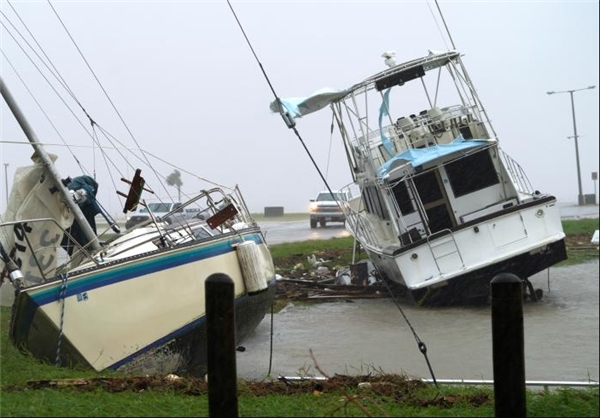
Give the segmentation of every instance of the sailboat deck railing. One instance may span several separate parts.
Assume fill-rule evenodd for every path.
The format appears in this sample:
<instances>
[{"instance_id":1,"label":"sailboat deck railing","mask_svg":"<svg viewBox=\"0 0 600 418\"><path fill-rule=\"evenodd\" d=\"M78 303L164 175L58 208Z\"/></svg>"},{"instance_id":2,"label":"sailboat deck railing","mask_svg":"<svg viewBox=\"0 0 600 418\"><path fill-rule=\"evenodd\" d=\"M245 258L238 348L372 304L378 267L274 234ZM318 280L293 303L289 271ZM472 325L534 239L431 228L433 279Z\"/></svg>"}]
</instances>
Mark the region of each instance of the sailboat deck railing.
<instances>
[{"instance_id":1,"label":"sailboat deck railing","mask_svg":"<svg viewBox=\"0 0 600 418\"><path fill-rule=\"evenodd\" d=\"M137 252L141 254L149 251L141 248L152 242L154 250L198 241L217 236L229 231L236 232L231 227L234 222L241 222L249 226L255 225L238 191L228 194L219 188L205 190L182 205L182 209L205 197L212 215L216 214L226 204L233 203L238 211L233 217L234 221L227 221L211 229L203 219L188 219L177 225L165 226L162 221L175 212L173 211L159 219L153 217L124 234L119 234L112 239L102 244L100 252L89 249L89 244L83 245L76 240L56 219L48 218L25 219L0 223L0 227L13 229L19 225L49 222L55 224L73 248L70 256L64 250L59 241L36 247L25 237L25 241L32 258L29 264L40 274L35 276L45 282L54 279L59 273L68 271L81 265L92 266L98 266L106 259L115 260ZM48 264L41 252L51 250L56 263ZM29 283L26 276L24 285L37 284L33 282ZM105 253L108 248L114 249L109 254ZM130 234L133 229L138 229L138 233ZM106 231L97 236L101 239ZM141 230L145 226L150 228ZM27 234L23 227L23 234Z\"/></svg>"},{"instance_id":2,"label":"sailboat deck railing","mask_svg":"<svg viewBox=\"0 0 600 418\"><path fill-rule=\"evenodd\" d=\"M64 235L76 249L73 253L73 256L79 256L91 261L97 265L99 264L86 247L81 245L56 219L50 218L38 218L34 219L25 219L17 221L1 222L0 228L12 227L17 226L22 226L28 223L30 224L39 223L50 222L56 225L61 230ZM26 243L34 258L38 270L44 282L49 280L50 277L55 277L56 273L64 270L70 264L71 260L67 255L65 261L48 270L42 269L43 262L35 255L41 248L34 248L29 240L26 239ZM60 245L52 245L57 254L58 250L62 248ZM26 234L25 228L21 228L23 234ZM55 258L59 259L58 255ZM49 248L47 246L43 248ZM27 283L21 283L24 285Z\"/></svg>"}]
</instances>

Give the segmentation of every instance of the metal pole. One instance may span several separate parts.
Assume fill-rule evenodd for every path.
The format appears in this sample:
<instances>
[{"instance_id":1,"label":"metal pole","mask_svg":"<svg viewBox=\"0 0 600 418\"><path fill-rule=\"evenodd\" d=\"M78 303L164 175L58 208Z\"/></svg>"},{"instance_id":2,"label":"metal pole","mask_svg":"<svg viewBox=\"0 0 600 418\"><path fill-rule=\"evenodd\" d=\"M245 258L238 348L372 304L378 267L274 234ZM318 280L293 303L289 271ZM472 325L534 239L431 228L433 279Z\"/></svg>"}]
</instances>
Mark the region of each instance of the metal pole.
<instances>
[{"instance_id":1,"label":"metal pole","mask_svg":"<svg viewBox=\"0 0 600 418\"><path fill-rule=\"evenodd\" d=\"M591 174L591 178L593 182L594 186L594 199L593 204L597 204L597 172L592 172Z\"/></svg>"},{"instance_id":2,"label":"metal pole","mask_svg":"<svg viewBox=\"0 0 600 418\"><path fill-rule=\"evenodd\" d=\"M15 117L42 162L44 167L52 177L57 188L61 194L65 203L74 215L75 219L88 241L90 246L95 250L102 248L96 235L87 221L78 205L76 204L68 190L62 183L61 178L52 161L38 140L33 130L24 116L1 77L0 78L0 93Z\"/></svg>"},{"instance_id":3,"label":"metal pole","mask_svg":"<svg viewBox=\"0 0 600 418\"><path fill-rule=\"evenodd\" d=\"M574 90L569 91L571 100L573 122L574 136L573 135L575 146L576 161L578 184L578 205L584 205L584 199L582 189L582 184L581 175L579 154L578 145L578 137L577 132L575 111L574 100Z\"/></svg>"},{"instance_id":4,"label":"metal pole","mask_svg":"<svg viewBox=\"0 0 600 418\"><path fill-rule=\"evenodd\" d=\"M574 100L574 92L590 89L595 89L596 85L592 85L587 87L578 89L561 91L551 91L545 92L549 95L561 93L570 93L572 112L574 134L573 137L575 143L576 163L577 167L578 187L578 205L584 205L585 201L582 188L582 184L581 175L579 154L578 143L578 137L577 132L575 111Z\"/></svg>"}]
</instances>

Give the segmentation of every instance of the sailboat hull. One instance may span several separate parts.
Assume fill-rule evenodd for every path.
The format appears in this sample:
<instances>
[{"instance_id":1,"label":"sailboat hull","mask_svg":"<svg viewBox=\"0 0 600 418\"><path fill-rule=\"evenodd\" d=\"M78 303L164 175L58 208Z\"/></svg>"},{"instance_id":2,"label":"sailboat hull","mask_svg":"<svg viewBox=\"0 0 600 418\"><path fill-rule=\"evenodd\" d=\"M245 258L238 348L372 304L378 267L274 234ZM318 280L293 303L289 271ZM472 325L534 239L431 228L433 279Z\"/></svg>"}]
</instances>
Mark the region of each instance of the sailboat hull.
<instances>
[{"instance_id":1,"label":"sailboat hull","mask_svg":"<svg viewBox=\"0 0 600 418\"><path fill-rule=\"evenodd\" d=\"M230 277L234 284L236 328L236 341L238 345L260 323L272 302L274 294L274 270L268 249L256 229L249 229L245 233L225 234L205 241L158 251L150 256L146 254L83 270L62 278L22 290L15 300L11 329L11 338L16 345L47 361L70 367L79 365L101 371L106 369L148 373L204 373L206 362L205 282L211 274L222 273ZM235 247L243 240L257 242L259 275L264 278L264 290L247 293L244 266L239 262Z\"/></svg>"}]
</instances>

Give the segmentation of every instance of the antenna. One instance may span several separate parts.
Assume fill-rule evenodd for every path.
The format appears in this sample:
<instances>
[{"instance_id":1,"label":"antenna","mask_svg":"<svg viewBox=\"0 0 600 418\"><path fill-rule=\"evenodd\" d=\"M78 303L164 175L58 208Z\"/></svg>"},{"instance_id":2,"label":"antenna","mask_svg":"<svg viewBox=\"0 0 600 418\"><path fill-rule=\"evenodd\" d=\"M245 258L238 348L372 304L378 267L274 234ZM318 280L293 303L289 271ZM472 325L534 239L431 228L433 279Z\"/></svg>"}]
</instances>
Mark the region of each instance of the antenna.
<instances>
[{"instance_id":1,"label":"antenna","mask_svg":"<svg viewBox=\"0 0 600 418\"><path fill-rule=\"evenodd\" d=\"M447 33L451 43L454 50L456 50L456 46L455 46L454 42L447 25L438 2L438 0L435 0L435 3Z\"/></svg>"}]
</instances>

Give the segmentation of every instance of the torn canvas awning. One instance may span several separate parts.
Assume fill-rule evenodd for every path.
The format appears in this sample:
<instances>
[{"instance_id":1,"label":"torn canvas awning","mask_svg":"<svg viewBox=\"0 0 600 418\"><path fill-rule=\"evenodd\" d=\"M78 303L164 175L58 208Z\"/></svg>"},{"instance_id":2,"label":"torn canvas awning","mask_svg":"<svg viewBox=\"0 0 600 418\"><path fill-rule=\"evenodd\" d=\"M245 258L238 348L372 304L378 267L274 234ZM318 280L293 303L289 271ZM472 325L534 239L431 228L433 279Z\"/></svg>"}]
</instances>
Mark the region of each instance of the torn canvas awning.
<instances>
[{"instance_id":1,"label":"torn canvas awning","mask_svg":"<svg viewBox=\"0 0 600 418\"><path fill-rule=\"evenodd\" d=\"M324 88L315 92L311 95L307 97L299 97L280 99L281 103L289 113L294 118L303 116L317 111L327 106L333 102L345 96L350 91L346 90L339 90L328 88ZM277 101L273 101L270 105L271 110L274 112L279 112Z\"/></svg>"}]
</instances>

